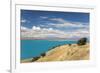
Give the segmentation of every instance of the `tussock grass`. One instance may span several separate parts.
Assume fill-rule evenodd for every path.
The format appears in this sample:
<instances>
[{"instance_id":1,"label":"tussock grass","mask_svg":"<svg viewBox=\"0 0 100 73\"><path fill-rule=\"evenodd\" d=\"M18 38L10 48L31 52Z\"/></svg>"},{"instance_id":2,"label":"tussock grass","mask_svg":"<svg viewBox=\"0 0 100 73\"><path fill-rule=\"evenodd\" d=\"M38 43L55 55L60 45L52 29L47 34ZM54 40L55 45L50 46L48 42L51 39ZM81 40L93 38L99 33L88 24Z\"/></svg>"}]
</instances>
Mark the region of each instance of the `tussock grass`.
<instances>
[{"instance_id":1,"label":"tussock grass","mask_svg":"<svg viewBox=\"0 0 100 73\"><path fill-rule=\"evenodd\" d=\"M89 44L84 45L80 46L79 46L76 44L72 44L71 46L67 45L65 45L59 46L51 50L46 53L46 56L42 57L37 60L37 62L41 62L54 61L59 61L72 60L89 60Z\"/></svg>"}]
</instances>

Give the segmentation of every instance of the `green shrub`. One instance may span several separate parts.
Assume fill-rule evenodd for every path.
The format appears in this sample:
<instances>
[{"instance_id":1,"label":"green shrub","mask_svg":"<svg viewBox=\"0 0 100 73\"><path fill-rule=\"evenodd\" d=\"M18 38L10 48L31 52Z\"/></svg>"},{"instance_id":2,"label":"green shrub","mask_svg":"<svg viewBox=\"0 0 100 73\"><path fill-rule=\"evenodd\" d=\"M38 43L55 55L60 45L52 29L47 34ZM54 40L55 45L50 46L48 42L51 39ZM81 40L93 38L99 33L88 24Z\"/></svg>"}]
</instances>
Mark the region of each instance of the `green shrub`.
<instances>
[{"instance_id":1,"label":"green shrub","mask_svg":"<svg viewBox=\"0 0 100 73\"><path fill-rule=\"evenodd\" d=\"M88 38L82 38L78 40L77 45L81 46L82 45L86 45L87 39Z\"/></svg>"},{"instance_id":2,"label":"green shrub","mask_svg":"<svg viewBox=\"0 0 100 73\"><path fill-rule=\"evenodd\" d=\"M33 62L39 59L41 57L33 57L32 62Z\"/></svg>"}]
</instances>

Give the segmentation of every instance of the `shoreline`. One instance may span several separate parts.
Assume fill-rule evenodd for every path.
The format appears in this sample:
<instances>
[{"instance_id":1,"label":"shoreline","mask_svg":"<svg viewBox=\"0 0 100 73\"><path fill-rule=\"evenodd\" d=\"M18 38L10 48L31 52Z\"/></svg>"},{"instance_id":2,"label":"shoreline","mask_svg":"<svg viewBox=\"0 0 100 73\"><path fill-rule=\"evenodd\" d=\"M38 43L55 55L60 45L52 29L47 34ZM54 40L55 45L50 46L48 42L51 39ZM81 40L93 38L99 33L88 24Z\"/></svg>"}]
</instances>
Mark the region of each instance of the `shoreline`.
<instances>
[{"instance_id":1,"label":"shoreline","mask_svg":"<svg viewBox=\"0 0 100 73\"><path fill-rule=\"evenodd\" d=\"M57 46L51 49L46 52L44 52L46 53L41 56L36 58L29 58L21 60L21 63L25 63L40 62L46 62L50 61L48 62L53 61L64 61L79 60L89 60L89 50L90 52L89 47L89 43L86 43L88 44L81 46L76 45L78 44L72 44L70 45L68 44Z\"/></svg>"},{"instance_id":2,"label":"shoreline","mask_svg":"<svg viewBox=\"0 0 100 73\"><path fill-rule=\"evenodd\" d=\"M62 39L55 39L57 38L53 39L43 39L39 38L41 39L36 38L38 39L30 38L22 38L19 40L44 40L57 41L77 41L77 40L65 39L66 38Z\"/></svg>"}]
</instances>

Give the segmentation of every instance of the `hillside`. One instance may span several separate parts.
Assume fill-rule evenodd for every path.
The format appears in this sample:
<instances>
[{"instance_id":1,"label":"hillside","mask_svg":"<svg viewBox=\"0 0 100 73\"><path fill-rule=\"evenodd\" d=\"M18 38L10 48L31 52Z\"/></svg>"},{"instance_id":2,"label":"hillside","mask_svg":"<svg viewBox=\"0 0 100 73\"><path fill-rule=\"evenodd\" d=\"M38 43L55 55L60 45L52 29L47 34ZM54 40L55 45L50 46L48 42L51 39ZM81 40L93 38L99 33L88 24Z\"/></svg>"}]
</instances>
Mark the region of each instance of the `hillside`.
<instances>
[{"instance_id":1,"label":"hillside","mask_svg":"<svg viewBox=\"0 0 100 73\"><path fill-rule=\"evenodd\" d=\"M46 56L42 57L37 60L37 62L51 61L58 61L71 60L88 60L89 58L89 44L83 45L84 46L79 46L75 44L71 44L73 45L65 45L59 46L51 50L46 53Z\"/></svg>"}]
</instances>

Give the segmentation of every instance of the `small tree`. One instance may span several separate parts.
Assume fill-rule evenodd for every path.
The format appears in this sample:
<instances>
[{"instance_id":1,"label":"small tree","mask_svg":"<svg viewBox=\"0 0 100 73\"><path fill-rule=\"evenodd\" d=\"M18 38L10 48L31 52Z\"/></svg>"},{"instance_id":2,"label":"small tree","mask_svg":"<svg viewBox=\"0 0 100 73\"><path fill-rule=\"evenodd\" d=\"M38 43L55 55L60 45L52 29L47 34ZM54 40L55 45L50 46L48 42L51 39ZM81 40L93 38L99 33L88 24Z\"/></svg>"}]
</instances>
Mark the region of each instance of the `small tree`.
<instances>
[{"instance_id":1,"label":"small tree","mask_svg":"<svg viewBox=\"0 0 100 73\"><path fill-rule=\"evenodd\" d=\"M68 44L70 46L73 44Z\"/></svg>"},{"instance_id":2,"label":"small tree","mask_svg":"<svg viewBox=\"0 0 100 73\"><path fill-rule=\"evenodd\" d=\"M85 45L87 41L87 38L82 38L78 40L77 45L82 46L80 45Z\"/></svg>"},{"instance_id":3,"label":"small tree","mask_svg":"<svg viewBox=\"0 0 100 73\"><path fill-rule=\"evenodd\" d=\"M32 62L33 62L39 59L41 57L33 57Z\"/></svg>"},{"instance_id":4,"label":"small tree","mask_svg":"<svg viewBox=\"0 0 100 73\"><path fill-rule=\"evenodd\" d=\"M42 53L41 56L43 57L47 54L44 53Z\"/></svg>"}]
</instances>

